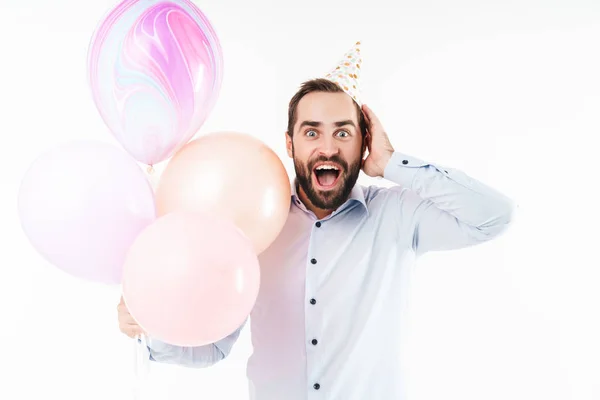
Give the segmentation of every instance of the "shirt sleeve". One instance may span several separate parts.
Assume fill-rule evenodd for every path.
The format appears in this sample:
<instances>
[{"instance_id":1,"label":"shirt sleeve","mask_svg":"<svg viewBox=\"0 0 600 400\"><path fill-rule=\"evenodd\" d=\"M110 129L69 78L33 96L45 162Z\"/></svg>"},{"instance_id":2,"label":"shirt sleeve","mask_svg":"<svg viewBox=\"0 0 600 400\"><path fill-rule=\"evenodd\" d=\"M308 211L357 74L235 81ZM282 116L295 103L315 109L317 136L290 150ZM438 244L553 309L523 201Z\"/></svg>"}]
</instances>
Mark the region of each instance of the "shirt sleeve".
<instances>
[{"instance_id":1,"label":"shirt sleeve","mask_svg":"<svg viewBox=\"0 0 600 400\"><path fill-rule=\"evenodd\" d=\"M430 251L448 250L466 247L488 241L502 234L512 222L516 206L512 200L496 190L470 177L461 171L426 162L420 159L395 151L384 171L384 178L389 180L408 190L408 194L398 190L402 221L411 221L413 249L418 256Z\"/></svg>"},{"instance_id":2,"label":"shirt sleeve","mask_svg":"<svg viewBox=\"0 0 600 400\"><path fill-rule=\"evenodd\" d=\"M185 347L172 345L156 339L150 338L147 339L147 345L151 361L169 364L174 364L187 367L199 368L203 368L211 366L224 359L229 355L242 330L246 323L246 320L238 329L226 337L212 344L194 347Z\"/></svg>"}]
</instances>

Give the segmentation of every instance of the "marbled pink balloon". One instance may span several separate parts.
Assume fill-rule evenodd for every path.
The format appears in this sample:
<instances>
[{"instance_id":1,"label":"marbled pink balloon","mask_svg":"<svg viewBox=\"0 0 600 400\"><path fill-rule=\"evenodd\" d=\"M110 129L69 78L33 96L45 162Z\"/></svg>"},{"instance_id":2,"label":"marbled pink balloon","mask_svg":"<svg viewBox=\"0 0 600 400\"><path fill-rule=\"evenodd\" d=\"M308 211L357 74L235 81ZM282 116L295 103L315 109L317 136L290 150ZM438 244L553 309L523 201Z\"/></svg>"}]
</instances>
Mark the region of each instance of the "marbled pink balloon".
<instances>
[{"instance_id":1,"label":"marbled pink balloon","mask_svg":"<svg viewBox=\"0 0 600 400\"><path fill-rule=\"evenodd\" d=\"M214 107L221 89L223 60L221 47L215 32L205 15L189 0L125 0L109 13L99 26L91 42L89 53L89 65L90 83L95 103L103 119L117 139L134 158L146 164L153 165L170 157L196 134Z\"/></svg>"}]
</instances>

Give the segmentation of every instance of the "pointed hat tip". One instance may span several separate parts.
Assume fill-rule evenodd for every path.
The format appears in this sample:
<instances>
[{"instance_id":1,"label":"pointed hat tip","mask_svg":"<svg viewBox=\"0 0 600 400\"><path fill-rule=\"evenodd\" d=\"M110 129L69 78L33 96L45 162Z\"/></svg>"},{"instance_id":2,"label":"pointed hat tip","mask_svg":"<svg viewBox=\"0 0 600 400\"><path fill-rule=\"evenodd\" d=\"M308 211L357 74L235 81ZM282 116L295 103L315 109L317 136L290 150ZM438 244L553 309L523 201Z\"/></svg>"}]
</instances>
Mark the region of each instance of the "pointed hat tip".
<instances>
[{"instance_id":1,"label":"pointed hat tip","mask_svg":"<svg viewBox=\"0 0 600 400\"><path fill-rule=\"evenodd\" d=\"M339 85L357 104L361 105L360 94L360 76L362 60L359 47L361 42L357 41L353 47L348 51L346 53L343 58L333 70L326 74L325 78Z\"/></svg>"}]
</instances>

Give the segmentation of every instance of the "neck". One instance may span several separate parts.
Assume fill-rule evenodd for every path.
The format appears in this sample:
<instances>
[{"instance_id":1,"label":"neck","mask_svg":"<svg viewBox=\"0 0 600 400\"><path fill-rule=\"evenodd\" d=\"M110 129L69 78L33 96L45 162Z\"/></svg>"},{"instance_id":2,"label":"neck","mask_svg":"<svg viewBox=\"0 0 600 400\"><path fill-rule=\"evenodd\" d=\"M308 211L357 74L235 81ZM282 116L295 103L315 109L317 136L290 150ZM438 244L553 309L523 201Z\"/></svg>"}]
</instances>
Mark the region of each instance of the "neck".
<instances>
[{"instance_id":1,"label":"neck","mask_svg":"<svg viewBox=\"0 0 600 400\"><path fill-rule=\"evenodd\" d=\"M315 206L311 203L303 189L296 182L296 187L298 195L300 199L307 209L313 212L318 219L322 219L330 215L334 210L329 210L321 209Z\"/></svg>"}]
</instances>

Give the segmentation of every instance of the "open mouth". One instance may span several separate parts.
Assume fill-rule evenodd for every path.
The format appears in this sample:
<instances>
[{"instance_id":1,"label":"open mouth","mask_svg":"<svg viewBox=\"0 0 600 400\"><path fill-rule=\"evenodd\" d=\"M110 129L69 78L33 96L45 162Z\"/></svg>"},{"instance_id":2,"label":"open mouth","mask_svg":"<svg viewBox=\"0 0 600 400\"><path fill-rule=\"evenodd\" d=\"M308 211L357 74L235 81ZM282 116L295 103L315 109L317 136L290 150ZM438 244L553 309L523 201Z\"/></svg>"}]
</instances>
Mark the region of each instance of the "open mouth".
<instances>
[{"instance_id":1,"label":"open mouth","mask_svg":"<svg viewBox=\"0 0 600 400\"><path fill-rule=\"evenodd\" d=\"M323 164L317 164L313 171L314 180L318 189L322 190L326 190L334 188L337 184L341 175L341 168L337 165L329 163Z\"/></svg>"}]
</instances>

